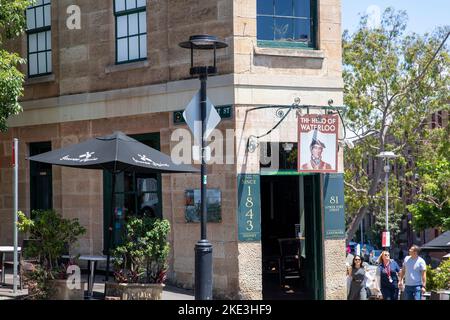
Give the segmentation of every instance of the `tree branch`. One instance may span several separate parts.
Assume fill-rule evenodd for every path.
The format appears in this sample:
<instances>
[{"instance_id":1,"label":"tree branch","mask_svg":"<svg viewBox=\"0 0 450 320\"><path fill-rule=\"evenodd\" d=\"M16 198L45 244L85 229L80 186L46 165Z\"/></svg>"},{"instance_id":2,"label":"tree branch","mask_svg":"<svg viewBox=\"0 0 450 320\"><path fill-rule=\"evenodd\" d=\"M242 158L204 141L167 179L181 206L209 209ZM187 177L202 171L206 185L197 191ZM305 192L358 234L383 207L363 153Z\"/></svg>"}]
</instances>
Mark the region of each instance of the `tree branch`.
<instances>
[{"instance_id":1,"label":"tree branch","mask_svg":"<svg viewBox=\"0 0 450 320\"><path fill-rule=\"evenodd\" d=\"M345 181L344 182L345 185L350 187L351 188L356 192L367 193L368 191L368 190L355 187L355 186Z\"/></svg>"}]
</instances>

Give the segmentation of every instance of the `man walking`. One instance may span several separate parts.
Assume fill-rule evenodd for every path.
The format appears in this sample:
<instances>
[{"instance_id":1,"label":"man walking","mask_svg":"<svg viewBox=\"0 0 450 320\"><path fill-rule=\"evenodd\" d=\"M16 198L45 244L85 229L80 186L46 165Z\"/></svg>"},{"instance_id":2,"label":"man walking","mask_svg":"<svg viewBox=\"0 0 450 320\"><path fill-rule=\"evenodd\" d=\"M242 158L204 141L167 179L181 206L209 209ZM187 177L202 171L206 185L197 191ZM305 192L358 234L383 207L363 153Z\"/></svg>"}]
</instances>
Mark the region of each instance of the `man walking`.
<instances>
[{"instance_id":1,"label":"man walking","mask_svg":"<svg viewBox=\"0 0 450 320\"><path fill-rule=\"evenodd\" d=\"M400 273L399 283L399 287L402 291L404 288L404 300L421 300L422 296L425 292L426 280L426 265L424 260L419 256L420 248L416 245L412 245L409 251L409 256L405 257L401 272ZM405 279L405 283L403 283L403 279Z\"/></svg>"}]
</instances>

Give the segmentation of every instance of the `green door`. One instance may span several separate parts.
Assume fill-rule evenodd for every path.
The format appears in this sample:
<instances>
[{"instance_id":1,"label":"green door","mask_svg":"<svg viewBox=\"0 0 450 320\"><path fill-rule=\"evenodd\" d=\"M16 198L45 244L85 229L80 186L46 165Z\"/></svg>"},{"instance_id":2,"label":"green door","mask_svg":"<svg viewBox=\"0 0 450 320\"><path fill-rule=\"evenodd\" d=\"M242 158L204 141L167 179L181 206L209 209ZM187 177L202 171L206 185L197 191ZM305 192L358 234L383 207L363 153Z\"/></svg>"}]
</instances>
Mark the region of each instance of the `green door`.
<instances>
[{"instance_id":1,"label":"green door","mask_svg":"<svg viewBox=\"0 0 450 320\"><path fill-rule=\"evenodd\" d=\"M145 215L159 217L163 217L162 210L161 174L140 174L132 172L123 172L116 175L115 200L115 225L113 226L114 234L113 238L114 242L113 247L121 242L124 227L127 217L134 216ZM108 237L108 228L110 224L112 216L112 173L105 171L103 173L103 182L104 220L104 249L106 253L106 245ZM159 133L148 133L150 134L131 135L131 137L157 150L160 150L160 137Z\"/></svg>"},{"instance_id":2,"label":"green door","mask_svg":"<svg viewBox=\"0 0 450 320\"><path fill-rule=\"evenodd\" d=\"M312 175L303 176L304 182L305 224L306 267L306 274L307 288L309 288L309 298L316 300L324 300L323 260L323 247L322 224L321 196L320 179L320 174L314 174Z\"/></svg>"}]
</instances>

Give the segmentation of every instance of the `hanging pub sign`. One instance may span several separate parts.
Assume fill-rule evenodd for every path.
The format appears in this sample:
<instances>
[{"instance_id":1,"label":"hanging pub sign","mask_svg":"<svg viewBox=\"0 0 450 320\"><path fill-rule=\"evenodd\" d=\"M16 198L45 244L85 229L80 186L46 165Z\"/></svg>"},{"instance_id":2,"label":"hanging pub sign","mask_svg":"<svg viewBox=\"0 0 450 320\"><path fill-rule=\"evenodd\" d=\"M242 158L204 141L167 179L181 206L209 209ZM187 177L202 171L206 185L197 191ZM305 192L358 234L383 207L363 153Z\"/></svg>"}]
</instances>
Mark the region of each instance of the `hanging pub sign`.
<instances>
[{"instance_id":1,"label":"hanging pub sign","mask_svg":"<svg viewBox=\"0 0 450 320\"><path fill-rule=\"evenodd\" d=\"M334 114L320 115L322 114L310 114L298 116L298 172L311 172L332 173L338 171L338 161L337 144L339 124L338 115Z\"/></svg>"}]
</instances>

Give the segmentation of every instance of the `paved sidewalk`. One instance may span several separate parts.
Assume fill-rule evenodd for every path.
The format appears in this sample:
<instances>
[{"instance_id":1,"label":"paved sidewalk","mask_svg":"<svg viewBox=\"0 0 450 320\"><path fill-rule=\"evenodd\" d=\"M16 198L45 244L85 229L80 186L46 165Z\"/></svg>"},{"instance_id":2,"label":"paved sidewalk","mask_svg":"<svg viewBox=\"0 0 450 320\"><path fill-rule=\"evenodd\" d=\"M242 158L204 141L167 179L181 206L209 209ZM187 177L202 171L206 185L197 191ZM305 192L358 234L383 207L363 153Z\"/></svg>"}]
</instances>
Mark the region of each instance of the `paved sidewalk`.
<instances>
[{"instance_id":1,"label":"paved sidewalk","mask_svg":"<svg viewBox=\"0 0 450 320\"><path fill-rule=\"evenodd\" d=\"M27 289L19 290L19 283L18 288L16 295L13 294L13 277L11 273L7 269L6 280L6 284L2 286L0 284L0 300L21 299L26 296L28 291ZM187 290L171 286L167 284L163 291L162 300L194 300L194 294L192 290ZM104 293L104 275L97 275L95 278L96 281L94 285L93 292L93 300L102 300ZM87 275L83 274L82 276L82 280L87 282Z\"/></svg>"}]
</instances>

